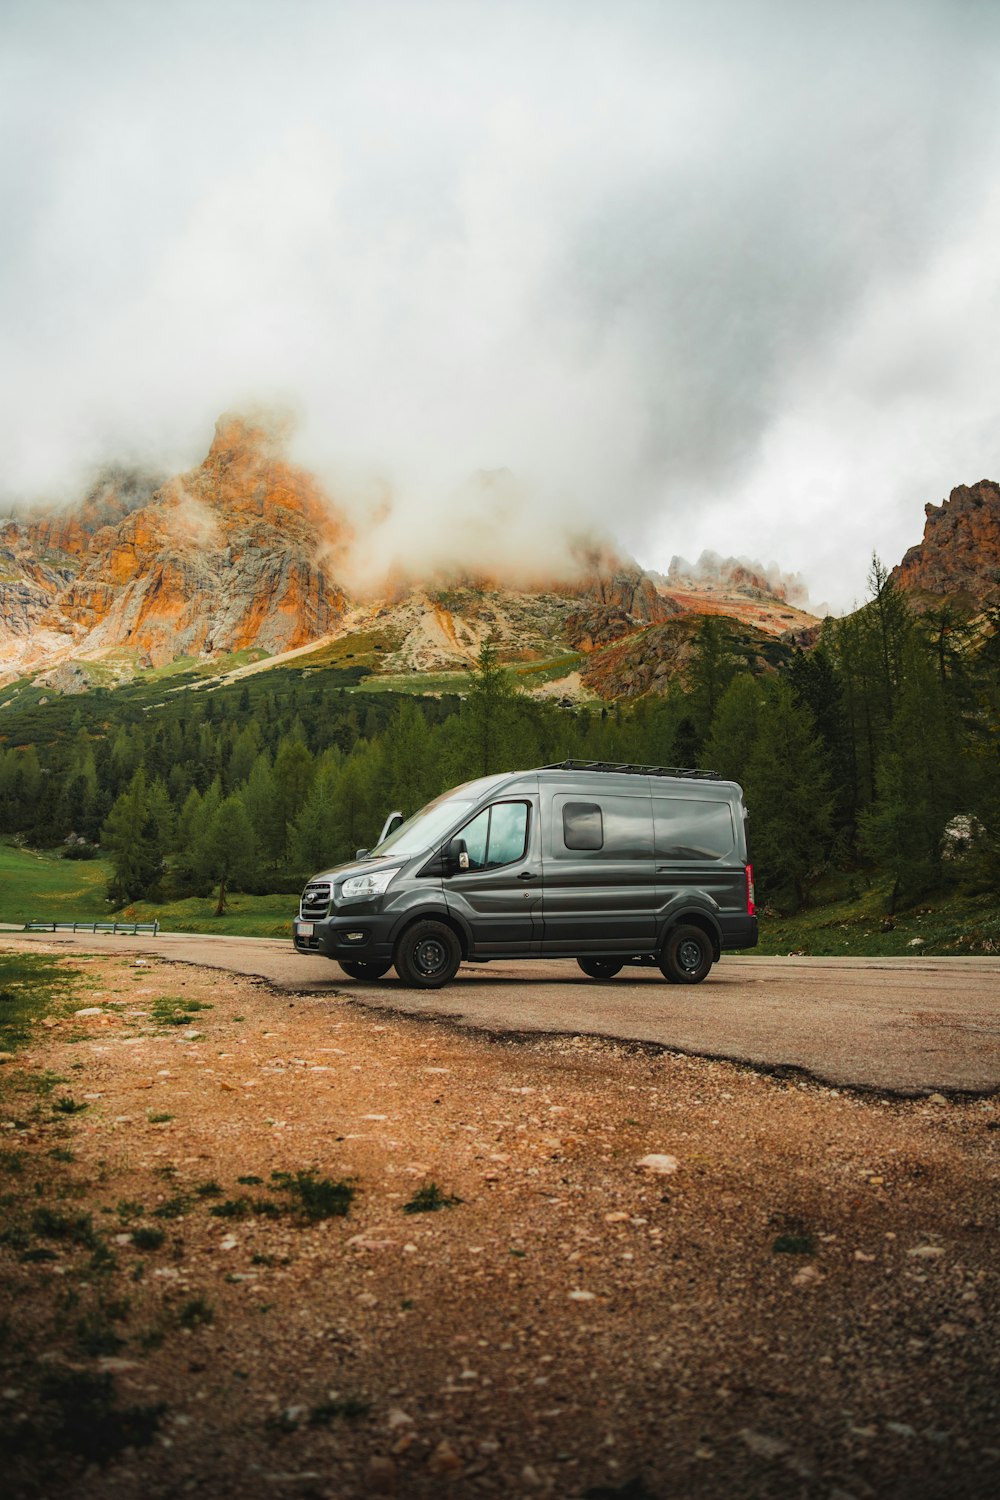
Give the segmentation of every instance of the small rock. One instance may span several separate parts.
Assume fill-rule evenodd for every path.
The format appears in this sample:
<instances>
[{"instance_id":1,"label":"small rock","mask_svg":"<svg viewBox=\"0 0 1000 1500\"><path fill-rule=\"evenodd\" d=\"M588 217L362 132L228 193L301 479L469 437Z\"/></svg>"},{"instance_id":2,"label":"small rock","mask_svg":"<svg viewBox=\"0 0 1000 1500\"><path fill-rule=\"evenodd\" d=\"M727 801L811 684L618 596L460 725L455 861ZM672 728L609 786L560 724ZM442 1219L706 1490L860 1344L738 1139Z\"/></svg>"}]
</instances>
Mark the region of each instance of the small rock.
<instances>
[{"instance_id":1,"label":"small rock","mask_svg":"<svg viewBox=\"0 0 1000 1500\"><path fill-rule=\"evenodd\" d=\"M596 1300L596 1294L587 1290L575 1289L568 1293L569 1300L579 1301L580 1302Z\"/></svg>"},{"instance_id":2,"label":"small rock","mask_svg":"<svg viewBox=\"0 0 1000 1500\"><path fill-rule=\"evenodd\" d=\"M679 1164L678 1159L671 1155L654 1153L644 1157L636 1163L637 1167L658 1175L671 1175L677 1171Z\"/></svg>"},{"instance_id":3,"label":"small rock","mask_svg":"<svg viewBox=\"0 0 1000 1500\"><path fill-rule=\"evenodd\" d=\"M238 1244L238 1240L235 1234L228 1234L220 1241L220 1249L227 1251L235 1249Z\"/></svg>"},{"instance_id":4,"label":"small rock","mask_svg":"<svg viewBox=\"0 0 1000 1500\"><path fill-rule=\"evenodd\" d=\"M907 942L907 947L912 948L923 946L925 942L925 940L919 937L914 937Z\"/></svg>"},{"instance_id":5,"label":"small rock","mask_svg":"<svg viewBox=\"0 0 1000 1500\"><path fill-rule=\"evenodd\" d=\"M945 1251L943 1247L928 1244L924 1244L910 1249L907 1253L909 1257L930 1259L940 1257L944 1255Z\"/></svg>"},{"instance_id":6,"label":"small rock","mask_svg":"<svg viewBox=\"0 0 1000 1500\"><path fill-rule=\"evenodd\" d=\"M98 1016L103 1014L102 1007L89 1007L74 1011L75 1017L83 1017Z\"/></svg>"},{"instance_id":7,"label":"small rock","mask_svg":"<svg viewBox=\"0 0 1000 1500\"><path fill-rule=\"evenodd\" d=\"M380 1455L373 1455L367 1462L364 1473L365 1486L370 1493L381 1494L391 1494L396 1488L397 1467L391 1458Z\"/></svg>"},{"instance_id":8,"label":"small rock","mask_svg":"<svg viewBox=\"0 0 1000 1500\"><path fill-rule=\"evenodd\" d=\"M925 1102L929 1104L940 1105L947 1105L948 1101L942 1094L936 1092L927 1096Z\"/></svg>"},{"instance_id":9,"label":"small rock","mask_svg":"<svg viewBox=\"0 0 1000 1500\"><path fill-rule=\"evenodd\" d=\"M740 1429L739 1436L750 1451L757 1456L768 1459L774 1459L780 1457L789 1451L789 1445L781 1439L749 1429Z\"/></svg>"},{"instance_id":10,"label":"small rock","mask_svg":"<svg viewBox=\"0 0 1000 1500\"><path fill-rule=\"evenodd\" d=\"M611 1224L616 1223L627 1222L630 1216L624 1212L610 1212L604 1214L604 1222Z\"/></svg>"},{"instance_id":11,"label":"small rock","mask_svg":"<svg viewBox=\"0 0 1000 1500\"><path fill-rule=\"evenodd\" d=\"M14 1060L16 1054L6 1051L0 1051L0 1064L6 1063Z\"/></svg>"},{"instance_id":12,"label":"small rock","mask_svg":"<svg viewBox=\"0 0 1000 1500\"><path fill-rule=\"evenodd\" d=\"M446 1439L440 1441L427 1460L427 1467L430 1472L436 1474L456 1474L462 1470L462 1460Z\"/></svg>"},{"instance_id":13,"label":"small rock","mask_svg":"<svg viewBox=\"0 0 1000 1500\"><path fill-rule=\"evenodd\" d=\"M97 1361L97 1369L103 1373L123 1373L140 1368L140 1362L126 1358L110 1356L102 1356Z\"/></svg>"},{"instance_id":14,"label":"small rock","mask_svg":"<svg viewBox=\"0 0 1000 1500\"><path fill-rule=\"evenodd\" d=\"M389 1409L387 1417L387 1424L390 1430L395 1430L399 1428L413 1425L414 1419L402 1408L394 1407Z\"/></svg>"},{"instance_id":15,"label":"small rock","mask_svg":"<svg viewBox=\"0 0 1000 1500\"><path fill-rule=\"evenodd\" d=\"M521 1473L521 1480L529 1488L536 1489L541 1486L542 1481L536 1469L530 1463L523 1466Z\"/></svg>"},{"instance_id":16,"label":"small rock","mask_svg":"<svg viewBox=\"0 0 1000 1500\"><path fill-rule=\"evenodd\" d=\"M886 1430L898 1436L909 1438L916 1437L916 1432L914 1428L908 1424L893 1422L886 1422Z\"/></svg>"},{"instance_id":17,"label":"small rock","mask_svg":"<svg viewBox=\"0 0 1000 1500\"><path fill-rule=\"evenodd\" d=\"M363 1306L368 1307L373 1307L377 1305L378 1299L376 1295L370 1292L362 1292L357 1297L357 1302Z\"/></svg>"},{"instance_id":18,"label":"small rock","mask_svg":"<svg viewBox=\"0 0 1000 1500\"><path fill-rule=\"evenodd\" d=\"M799 1269L792 1278L792 1284L799 1286L810 1285L816 1283L822 1279L818 1269L812 1265L807 1265Z\"/></svg>"}]
</instances>

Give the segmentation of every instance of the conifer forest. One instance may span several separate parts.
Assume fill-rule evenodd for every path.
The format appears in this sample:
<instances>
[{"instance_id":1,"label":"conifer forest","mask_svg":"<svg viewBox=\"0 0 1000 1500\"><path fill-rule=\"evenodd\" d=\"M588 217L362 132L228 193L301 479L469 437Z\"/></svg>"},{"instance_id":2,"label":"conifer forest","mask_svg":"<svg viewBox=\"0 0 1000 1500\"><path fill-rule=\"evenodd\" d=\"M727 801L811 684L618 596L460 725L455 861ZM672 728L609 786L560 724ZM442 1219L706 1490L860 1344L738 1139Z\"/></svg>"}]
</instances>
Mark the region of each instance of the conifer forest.
<instances>
[{"instance_id":1,"label":"conifer forest","mask_svg":"<svg viewBox=\"0 0 1000 1500\"><path fill-rule=\"evenodd\" d=\"M487 642L463 695L411 695L359 688L356 668L303 671L280 666L213 689L140 682L20 707L13 699L0 707L0 834L38 848L61 848L66 858L110 857L113 872L107 896L113 906L217 892L220 911L231 891L296 893L308 876L373 844L390 809L410 814L442 791L471 778L568 759L710 768L745 787L760 897L785 912L810 904L812 887L830 869L857 870L888 882L890 911L957 882L972 892L1000 891L1000 633L977 637L947 606L918 615L875 558L868 601L850 616L825 621L819 640L775 670L751 662L726 616L703 616L688 673L661 696L569 708L523 694Z\"/></svg>"}]
</instances>

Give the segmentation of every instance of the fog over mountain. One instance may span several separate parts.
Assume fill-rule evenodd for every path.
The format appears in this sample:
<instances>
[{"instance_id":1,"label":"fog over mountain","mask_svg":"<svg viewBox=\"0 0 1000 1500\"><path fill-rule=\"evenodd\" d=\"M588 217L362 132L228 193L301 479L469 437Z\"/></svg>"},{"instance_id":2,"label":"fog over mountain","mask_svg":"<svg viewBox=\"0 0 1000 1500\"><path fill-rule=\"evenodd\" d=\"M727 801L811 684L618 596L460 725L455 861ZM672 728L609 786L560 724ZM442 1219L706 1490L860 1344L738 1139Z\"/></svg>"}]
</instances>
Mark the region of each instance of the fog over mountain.
<instances>
[{"instance_id":1,"label":"fog over mountain","mask_svg":"<svg viewBox=\"0 0 1000 1500\"><path fill-rule=\"evenodd\" d=\"M707 551L777 562L841 608L861 593L872 547L892 563L920 536L924 504L1000 471L1000 370L994 348L1000 293L1000 5L978 0L872 0L815 8L768 0L599 4L586 0L299 2L7 0L0 12L2 441L0 504L80 493L96 465L118 459L177 473L200 460L220 411L259 403L287 408L298 422L292 450L353 516L373 556L422 564L557 553L562 535L607 532L651 569Z\"/></svg>"}]
</instances>

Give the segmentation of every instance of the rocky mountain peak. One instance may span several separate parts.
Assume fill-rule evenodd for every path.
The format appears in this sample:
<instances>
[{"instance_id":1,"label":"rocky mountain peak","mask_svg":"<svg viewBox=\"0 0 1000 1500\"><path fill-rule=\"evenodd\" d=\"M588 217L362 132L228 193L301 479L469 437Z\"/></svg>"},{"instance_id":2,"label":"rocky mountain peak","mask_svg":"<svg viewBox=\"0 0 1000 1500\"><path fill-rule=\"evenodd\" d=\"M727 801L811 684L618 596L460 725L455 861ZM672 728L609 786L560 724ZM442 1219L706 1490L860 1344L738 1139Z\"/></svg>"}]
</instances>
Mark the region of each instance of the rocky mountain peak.
<instances>
[{"instance_id":1,"label":"rocky mountain peak","mask_svg":"<svg viewBox=\"0 0 1000 1500\"><path fill-rule=\"evenodd\" d=\"M960 485L952 490L948 499L936 505L926 504L923 541L908 550L892 574L897 583L915 594L918 605L921 595L956 596L973 605L1000 601L1000 484L985 479L971 486Z\"/></svg>"}]
</instances>

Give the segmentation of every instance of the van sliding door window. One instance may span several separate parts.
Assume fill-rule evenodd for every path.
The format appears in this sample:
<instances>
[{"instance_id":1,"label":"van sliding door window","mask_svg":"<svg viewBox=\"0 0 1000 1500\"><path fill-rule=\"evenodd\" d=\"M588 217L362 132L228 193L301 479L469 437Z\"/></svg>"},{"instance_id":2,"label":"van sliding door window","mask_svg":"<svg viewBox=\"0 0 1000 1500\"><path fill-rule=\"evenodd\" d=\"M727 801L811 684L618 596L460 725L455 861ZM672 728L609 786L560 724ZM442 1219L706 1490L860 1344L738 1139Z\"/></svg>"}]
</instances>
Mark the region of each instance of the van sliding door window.
<instances>
[{"instance_id":1,"label":"van sliding door window","mask_svg":"<svg viewBox=\"0 0 1000 1500\"><path fill-rule=\"evenodd\" d=\"M554 857L570 858L581 851L593 854L603 861L646 859L652 855L652 824L650 799L648 795L601 795L600 801L586 802L563 796L556 797L552 852ZM561 821L561 841L559 835Z\"/></svg>"},{"instance_id":2,"label":"van sliding door window","mask_svg":"<svg viewBox=\"0 0 1000 1500\"><path fill-rule=\"evenodd\" d=\"M494 869L520 860L524 854L527 842L528 806L524 802L500 803L484 810L462 829L457 836L464 839L469 853L469 870Z\"/></svg>"}]
</instances>

